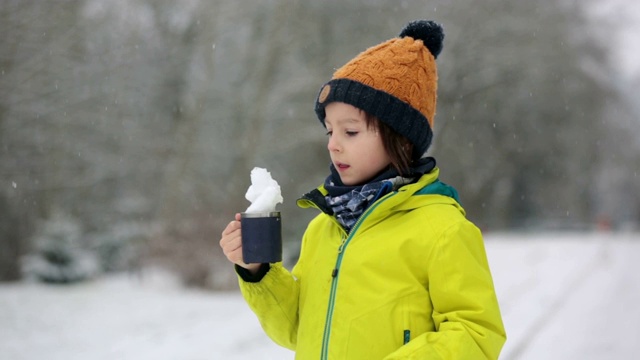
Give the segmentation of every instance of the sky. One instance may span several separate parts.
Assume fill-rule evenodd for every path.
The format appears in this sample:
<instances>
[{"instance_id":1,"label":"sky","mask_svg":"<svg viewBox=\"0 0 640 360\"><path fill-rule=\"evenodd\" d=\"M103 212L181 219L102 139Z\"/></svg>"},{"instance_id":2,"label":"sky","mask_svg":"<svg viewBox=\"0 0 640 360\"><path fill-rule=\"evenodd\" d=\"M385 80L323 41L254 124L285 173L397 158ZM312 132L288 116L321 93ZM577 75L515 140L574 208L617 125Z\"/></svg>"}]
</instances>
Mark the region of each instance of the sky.
<instances>
[{"instance_id":1,"label":"sky","mask_svg":"<svg viewBox=\"0 0 640 360\"><path fill-rule=\"evenodd\" d=\"M0 285L0 358L16 360L135 359L174 360L225 359L293 359L293 353L272 343L262 331L258 322L238 292L216 293L182 289L170 275L149 269L140 277L125 274L69 286L54 286L28 282ZM500 359L512 360L535 359L633 359L640 351L640 276L640 266L636 258L640 251L640 234L615 234L611 233L567 234L552 233L522 234L486 234L486 248L508 338Z\"/></svg>"}]
</instances>

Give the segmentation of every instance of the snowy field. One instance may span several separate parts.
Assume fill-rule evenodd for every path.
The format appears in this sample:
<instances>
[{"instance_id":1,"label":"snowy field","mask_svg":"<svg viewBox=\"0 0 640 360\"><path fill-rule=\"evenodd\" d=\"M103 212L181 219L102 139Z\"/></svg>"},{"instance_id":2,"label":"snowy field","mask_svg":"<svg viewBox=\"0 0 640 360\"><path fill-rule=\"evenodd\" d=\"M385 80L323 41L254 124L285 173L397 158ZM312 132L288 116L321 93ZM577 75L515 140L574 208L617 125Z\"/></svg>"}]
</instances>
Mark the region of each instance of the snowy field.
<instances>
[{"instance_id":1,"label":"snowy field","mask_svg":"<svg viewBox=\"0 0 640 360\"><path fill-rule=\"evenodd\" d=\"M0 359L12 360L27 359L67 360L82 359L165 359L169 360L212 359L293 359L293 353L275 345L263 334L257 322L237 292L219 294L181 289L163 277L148 277L144 282L125 276L65 287L26 283L0 285ZM486 236L486 246L508 335L501 359L637 359L640 352L640 234L557 234L533 235L491 234Z\"/></svg>"}]
</instances>

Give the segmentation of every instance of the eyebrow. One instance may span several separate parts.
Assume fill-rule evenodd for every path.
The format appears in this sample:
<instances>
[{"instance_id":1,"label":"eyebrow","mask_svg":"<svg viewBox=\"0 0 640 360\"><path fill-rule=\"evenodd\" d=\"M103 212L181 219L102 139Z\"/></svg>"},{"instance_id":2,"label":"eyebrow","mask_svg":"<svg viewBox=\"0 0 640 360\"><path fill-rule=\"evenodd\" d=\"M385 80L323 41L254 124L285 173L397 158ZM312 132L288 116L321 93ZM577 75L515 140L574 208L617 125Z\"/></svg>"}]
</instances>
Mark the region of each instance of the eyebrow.
<instances>
[{"instance_id":1,"label":"eyebrow","mask_svg":"<svg viewBox=\"0 0 640 360\"><path fill-rule=\"evenodd\" d=\"M349 117L350 118L342 118L337 120L336 123L340 124L347 123L358 123L363 121L360 119L353 118ZM331 121L327 118L325 118L325 123L328 123L329 125L333 125Z\"/></svg>"}]
</instances>

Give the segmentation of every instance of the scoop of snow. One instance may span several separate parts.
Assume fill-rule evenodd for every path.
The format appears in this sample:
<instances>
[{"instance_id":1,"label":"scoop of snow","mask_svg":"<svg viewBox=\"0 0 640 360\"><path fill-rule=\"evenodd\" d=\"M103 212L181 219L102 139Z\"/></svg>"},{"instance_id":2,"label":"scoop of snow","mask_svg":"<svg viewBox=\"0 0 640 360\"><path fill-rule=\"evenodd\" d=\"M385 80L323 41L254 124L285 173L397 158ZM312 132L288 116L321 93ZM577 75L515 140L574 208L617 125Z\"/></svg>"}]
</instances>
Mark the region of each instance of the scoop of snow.
<instances>
[{"instance_id":1,"label":"scoop of snow","mask_svg":"<svg viewBox=\"0 0 640 360\"><path fill-rule=\"evenodd\" d=\"M276 204L284 202L283 201L279 184L272 178L270 172L263 168L255 167L251 172L251 180L252 184L248 189L244 197L251 202L251 205L247 208L246 213L252 213L271 212L275 211Z\"/></svg>"}]
</instances>

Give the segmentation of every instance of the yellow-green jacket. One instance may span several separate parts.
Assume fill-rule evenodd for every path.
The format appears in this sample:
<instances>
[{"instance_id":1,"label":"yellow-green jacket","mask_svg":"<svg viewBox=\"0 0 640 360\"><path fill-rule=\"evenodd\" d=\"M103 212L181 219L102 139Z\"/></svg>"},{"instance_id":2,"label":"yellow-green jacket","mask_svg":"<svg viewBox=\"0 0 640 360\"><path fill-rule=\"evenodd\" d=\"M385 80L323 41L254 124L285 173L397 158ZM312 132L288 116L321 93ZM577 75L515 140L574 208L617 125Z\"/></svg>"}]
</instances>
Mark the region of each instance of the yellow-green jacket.
<instances>
[{"instance_id":1,"label":"yellow-green jacket","mask_svg":"<svg viewBox=\"0 0 640 360\"><path fill-rule=\"evenodd\" d=\"M291 273L279 263L272 264L264 277L258 282L246 282L240 278L241 291L270 338L280 345L295 351L297 359L367 359L497 359L506 337L480 231L465 218L464 210L454 198L455 190L438 181L437 168L416 183L404 186L378 200L365 211L348 235L333 217L322 213L311 221L303 237L299 259ZM300 207L316 207L311 201L299 200Z\"/></svg>"}]
</instances>

